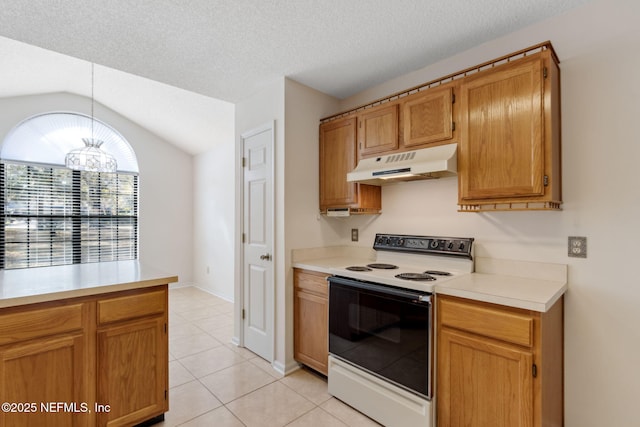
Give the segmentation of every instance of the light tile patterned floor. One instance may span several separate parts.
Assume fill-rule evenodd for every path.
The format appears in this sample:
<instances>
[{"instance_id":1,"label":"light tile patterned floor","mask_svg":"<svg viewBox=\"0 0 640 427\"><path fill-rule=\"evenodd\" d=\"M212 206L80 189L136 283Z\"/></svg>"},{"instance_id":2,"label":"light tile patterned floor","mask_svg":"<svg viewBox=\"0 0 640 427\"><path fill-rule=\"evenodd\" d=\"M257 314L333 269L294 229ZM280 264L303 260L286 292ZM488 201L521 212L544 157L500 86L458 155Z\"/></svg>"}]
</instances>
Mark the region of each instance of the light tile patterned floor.
<instances>
[{"instance_id":1,"label":"light tile patterned floor","mask_svg":"<svg viewBox=\"0 0 640 427\"><path fill-rule=\"evenodd\" d=\"M169 338L170 360L169 364L170 410L165 416L165 421L156 426L222 427L251 426L278 427L283 426L316 426L321 427L344 426L377 426L378 424L328 394L326 380L306 369L299 370L283 378L267 362L248 350L234 346L231 342L233 331L233 304L194 287L170 289L169 304L170 315Z\"/></svg>"}]
</instances>

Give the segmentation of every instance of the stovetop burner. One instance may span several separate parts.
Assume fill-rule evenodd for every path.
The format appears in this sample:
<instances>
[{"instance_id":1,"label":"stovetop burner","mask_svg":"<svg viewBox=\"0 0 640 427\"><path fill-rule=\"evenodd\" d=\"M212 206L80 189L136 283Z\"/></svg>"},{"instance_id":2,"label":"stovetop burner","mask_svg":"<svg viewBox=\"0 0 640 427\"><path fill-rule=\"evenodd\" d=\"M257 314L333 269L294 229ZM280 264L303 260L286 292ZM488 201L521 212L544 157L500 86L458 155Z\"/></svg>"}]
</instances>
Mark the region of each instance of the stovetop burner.
<instances>
[{"instance_id":1,"label":"stovetop burner","mask_svg":"<svg viewBox=\"0 0 640 427\"><path fill-rule=\"evenodd\" d=\"M350 266L345 268L345 269L351 271L372 271L372 269L368 267L364 266Z\"/></svg>"},{"instance_id":2,"label":"stovetop burner","mask_svg":"<svg viewBox=\"0 0 640 427\"><path fill-rule=\"evenodd\" d=\"M373 263L371 264L367 264L367 268L368 267L376 269L397 269L398 267L397 265L384 263Z\"/></svg>"},{"instance_id":3,"label":"stovetop burner","mask_svg":"<svg viewBox=\"0 0 640 427\"><path fill-rule=\"evenodd\" d=\"M452 274L452 273L444 271L433 270L429 270L424 272L426 274L440 276L451 276Z\"/></svg>"},{"instance_id":4,"label":"stovetop burner","mask_svg":"<svg viewBox=\"0 0 640 427\"><path fill-rule=\"evenodd\" d=\"M432 281L436 280L436 278L429 274L425 273L401 273L394 276L397 278L406 280L419 281Z\"/></svg>"}]
</instances>

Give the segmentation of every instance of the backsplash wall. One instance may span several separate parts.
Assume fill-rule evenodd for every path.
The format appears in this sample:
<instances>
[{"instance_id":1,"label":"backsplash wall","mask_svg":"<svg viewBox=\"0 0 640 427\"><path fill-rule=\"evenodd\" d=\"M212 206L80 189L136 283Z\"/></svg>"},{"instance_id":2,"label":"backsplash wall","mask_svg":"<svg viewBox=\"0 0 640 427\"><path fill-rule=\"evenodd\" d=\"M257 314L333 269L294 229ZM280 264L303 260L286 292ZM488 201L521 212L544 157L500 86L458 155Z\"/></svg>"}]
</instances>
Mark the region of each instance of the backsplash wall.
<instances>
[{"instance_id":1,"label":"backsplash wall","mask_svg":"<svg viewBox=\"0 0 640 427\"><path fill-rule=\"evenodd\" d=\"M566 237L562 228L562 212L552 211L541 212L535 211L502 212L484 213L457 212L457 177L450 177L436 180L401 182L384 186L382 190L383 209L382 214L374 216L354 216L343 221L344 230L341 235L346 236L345 245L372 246L375 233L394 233L462 237L475 237L475 253L480 256L546 262L564 262L566 255ZM355 243L351 242L349 237L351 228L359 228L359 242ZM341 221L329 217L328 221Z\"/></svg>"}]
</instances>

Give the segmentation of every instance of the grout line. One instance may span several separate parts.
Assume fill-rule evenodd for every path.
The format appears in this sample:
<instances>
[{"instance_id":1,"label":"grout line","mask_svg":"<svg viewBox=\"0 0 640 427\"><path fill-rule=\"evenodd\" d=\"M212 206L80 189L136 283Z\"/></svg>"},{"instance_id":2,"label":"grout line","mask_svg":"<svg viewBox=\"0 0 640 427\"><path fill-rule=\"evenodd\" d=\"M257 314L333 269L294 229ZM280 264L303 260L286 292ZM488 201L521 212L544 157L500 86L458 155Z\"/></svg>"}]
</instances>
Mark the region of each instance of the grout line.
<instances>
[{"instance_id":1,"label":"grout line","mask_svg":"<svg viewBox=\"0 0 640 427\"><path fill-rule=\"evenodd\" d=\"M303 417L318 408L333 418L346 425L347 423L336 415L322 408L321 405L326 403L331 397L318 405L309 398L285 383L283 380L288 377L281 377L274 375L259 364L252 361L257 360L264 360L254 353L245 348L246 351L252 354L252 357L246 358L247 352L236 352L226 344L232 345L236 348L240 348L231 343L225 343L201 328L195 323L206 319L189 320L181 316L179 312L173 312L177 315L186 323L199 329L205 334L215 340L219 345L192 354L186 355L180 358L174 357L173 361L178 362L194 379L174 387L182 386L197 381L212 396L221 403L221 406L212 409L204 413L185 421L178 425L183 425L218 409L223 407L232 414L235 419L242 425L247 426L227 405L240 399L250 395L268 386L279 383L295 393L313 405L310 409L287 423L288 425ZM253 367L257 368L264 372L272 378L272 381L233 399L227 403L223 403L212 391L208 389L200 379L244 363L251 363ZM242 357L243 360L221 369L202 376L196 377L181 361L186 358L220 347L222 346ZM173 292L180 292L179 297L186 299L182 302L203 302L198 299L197 293L193 291L183 291L189 287L177 288ZM308 368L302 367L302 370L326 382L326 377ZM218 328L221 330L225 328L233 328L233 324ZM220 302L214 305L207 303L206 307L216 307ZM220 315L225 315L232 318L231 313L220 313ZM197 288L199 292L208 293L205 291ZM187 335L179 338L186 338L192 335ZM169 390L173 388L170 383ZM171 299L171 291L168 299Z\"/></svg>"}]
</instances>

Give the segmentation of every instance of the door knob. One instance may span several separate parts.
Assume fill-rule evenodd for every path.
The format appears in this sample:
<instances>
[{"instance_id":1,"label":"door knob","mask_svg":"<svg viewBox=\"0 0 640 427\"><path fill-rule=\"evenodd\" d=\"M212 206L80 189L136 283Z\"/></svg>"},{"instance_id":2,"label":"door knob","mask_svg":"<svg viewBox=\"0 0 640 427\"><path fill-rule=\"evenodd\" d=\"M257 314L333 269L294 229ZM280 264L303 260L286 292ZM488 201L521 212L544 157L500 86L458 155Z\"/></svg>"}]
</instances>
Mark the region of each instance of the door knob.
<instances>
[{"instance_id":1,"label":"door knob","mask_svg":"<svg viewBox=\"0 0 640 427\"><path fill-rule=\"evenodd\" d=\"M271 259L271 255L269 254L263 254L265 255L261 255L260 258L262 260L270 261Z\"/></svg>"}]
</instances>

